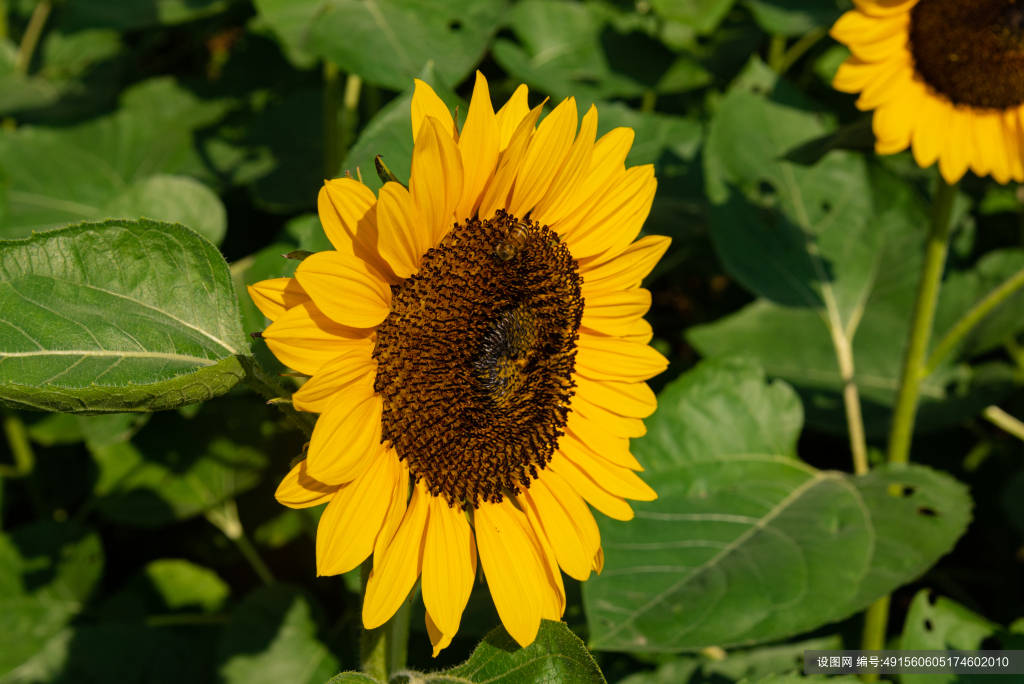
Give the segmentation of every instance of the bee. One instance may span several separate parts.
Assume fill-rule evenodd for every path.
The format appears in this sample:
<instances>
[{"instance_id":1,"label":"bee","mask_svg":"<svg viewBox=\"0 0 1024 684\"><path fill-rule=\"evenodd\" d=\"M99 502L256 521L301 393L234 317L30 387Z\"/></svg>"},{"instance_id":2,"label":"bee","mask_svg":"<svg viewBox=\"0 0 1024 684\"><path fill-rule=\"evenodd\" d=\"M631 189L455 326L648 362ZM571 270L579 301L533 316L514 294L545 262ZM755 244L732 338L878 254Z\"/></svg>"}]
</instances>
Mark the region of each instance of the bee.
<instances>
[{"instance_id":1,"label":"bee","mask_svg":"<svg viewBox=\"0 0 1024 684\"><path fill-rule=\"evenodd\" d=\"M529 224L521 220L517 220L513 225L505 239L498 243L494 250L494 254L500 261L505 262L509 261L517 255L524 245L528 237Z\"/></svg>"}]
</instances>

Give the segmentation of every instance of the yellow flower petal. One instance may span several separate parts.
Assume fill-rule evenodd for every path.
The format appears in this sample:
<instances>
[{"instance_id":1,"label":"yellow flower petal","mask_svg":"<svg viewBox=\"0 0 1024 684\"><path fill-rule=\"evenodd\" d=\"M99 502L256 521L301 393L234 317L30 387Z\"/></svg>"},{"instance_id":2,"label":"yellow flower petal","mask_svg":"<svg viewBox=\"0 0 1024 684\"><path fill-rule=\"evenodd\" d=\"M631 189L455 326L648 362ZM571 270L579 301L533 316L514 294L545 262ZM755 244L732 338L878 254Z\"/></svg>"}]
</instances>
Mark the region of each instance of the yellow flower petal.
<instances>
[{"instance_id":1,"label":"yellow flower petal","mask_svg":"<svg viewBox=\"0 0 1024 684\"><path fill-rule=\"evenodd\" d=\"M567 234L577 228L593 204L605 196L624 172L624 162L634 139L634 130L621 127L613 129L597 140L592 151L589 168L572 192L566 195L563 200L564 204L560 211L563 217L549 224L559 235Z\"/></svg>"},{"instance_id":2,"label":"yellow flower petal","mask_svg":"<svg viewBox=\"0 0 1024 684\"><path fill-rule=\"evenodd\" d=\"M593 104L584 116L577 136L561 169L551 183L547 192L534 209L532 217L540 223L549 225L557 222L569 212L576 199L577 187L582 179L589 171L594 149L598 120L597 108Z\"/></svg>"},{"instance_id":3,"label":"yellow flower petal","mask_svg":"<svg viewBox=\"0 0 1024 684\"><path fill-rule=\"evenodd\" d=\"M532 526L543 530L549 540L558 564L568 575L580 581L588 580L592 567L592 559L596 549L590 546L566 510L553 495L544 483L539 480L533 480L528 490L523 490L517 497Z\"/></svg>"},{"instance_id":4,"label":"yellow flower petal","mask_svg":"<svg viewBox=\"0 0 1024 684\"><path fill-rule=\"evenodd\" d=\"M439 97L429 84L419 79L414 79L414 91L411 103L411 114L412 134L414 143L418 138L420 131L426 117L430 116L438 120L448 136L454 139L457 135L454 120L448 107Z\"/></svg>"},{"instance_id":5,"label":"yellow flower petal","mask_svg":"<svg viewBox=\"0 0 1024 684\"><path fill-rule=\"evenodd\" d=\"M410 478L408 466L405 462L399 460L397 455L391 447L385 447L385 456L393 459L397 464L399 475L395 482L395 486L390 498L389 508L374 547L374 563L383 558L384 551L391 542L401 523L406 511L410 493Z\"/></svg>"},{"instance_id":6,"label":"yellow flower petal","mask_svg":"<svg viewBox=\"0 0 1024 684\"><path fill-rule=\"evenodd\" d=\"M509 146L514 134L523 120L531 112L528 103L528 87L524 84L520 84L506 103L496 112L496 119L499 130L499 147L502 151Z\"/></svg>"},{"instance_id":7,"label":"yellow flower petal","mask_svg":"<svg viewBox=\"0 0 1024 684\"><path fill-rule=\"evenodd\" d=\"M284 315L287 310L310 300L295 278L284 277L264 280L248 286L247 290L254 303L264 316L272 321Z\"/></svg>"},{"instance_id":8,"label":"yellow flower petal","mask_svg":"<svg viewBox=\"0 0 1024 684\"><path fill-rule=\"evenodd\" d=\"M638 418L646 418L657 409L657 397L645 382L630 382L598 381L582 376L576 376L577 394L590 402L622 416Z\"/></svg>"},{"instance_id":9,"label":"yellow flower petal","mask_svg":"<svg viewBox=\"0 0 1024 684\"><path fill-rule=\"evenodd\" d=\"M648 485L633 471L612 463L606 459L581 449L565 449L560 441L559 451L565 458L574 464L581 470L591 475L593 479L601 483L601 487L613 495L640 501L651 501L657 498L656 492ZM562 440L570 443L574 440Z\"/></svg>"},{"instance_id":10,"label":"yellow flower petal","mask_svg":"<svg viewBox=\"0 0 1024 684\"><path fill-rule=\"evenodd\" d=\"M576 132L578 117L575 98L568 98L558 105L539 125L529 144L508 205L511 214L521 217L526 215L546 193L552 181L562 166L569 151Z\"/></svg>"},{"instance_id":11,"label":"yellow flower petal","mask_svg":"<svg viewBox=\"0 0 1024 684\"><path fill-rule=\"evenodd\" d=\"M409 191L399 183L389 181L381 189L377 209L377 222L380 228L380 254L399 278L406 279L419 270L422 255L432 246L430 237L424 227L424 220Z\"/></svg>"},{"instance_id":12,"label":"yellow flower petal","mask_svg":"<svg viewBox=\"0 0 1024 684\"><path fill-rule=\"evenodd\" d=\"M463 169L463 186L460 200L455 212L455 221L461 221L471 216L477 207L484 187L493 174L497 164L501 140L498 122L493 110L487 81L481 73L477 71L474 89L466 119L458 143Z\"/></svg>"},{"instance_id":13,"label":"yellow flower petal","mask_svg":"<svg viewBox=\"0 0 1024 684\"><path fill-rule=\"evenodd\" d=\"M353 255L365 261L376 269L390 282L396 281L386 264L380 256L378 245L378 229L374 207L377 200L372 191L360 182L350 178L339 178L326 181L318 196L318 212L327 237L338 252L347 255Z\"/></svg>"},{"instance_id":14,"label":"yellow flower petal","mask_svg":"<svg viewBox=\"0 0 1024 684\"><path fill-rule=\"evenodd\" d=\"M649 213L657 185L652 164L629 168L595 204L575 228L565 234L568 246L575 259L580 259L604 253L617 254L626 249L638 234Z\"/></svg>"},{"instance_id":15,"label":"yellow flower petal","mask_svg":"<svg viewBox=\"0 0 1024 684\"><path fill-rule=\"evenodd\" d=\"M630 452L628 438L614 434L603 424L574 411L567 423L566 433L559 439L559 449L569 452L579 457L573 458L574 462L579 462L583 459L590 456L600 457L615 465L636 471L644 471L643 467Z\"/></svg>"},{"instance_id":16,"label":"yellow flower petal","mask_svg":"<svg viewBox=\"0 0 1024 684\"><path fill-rule=\"evenodd\" d=\"M586 261L580 266L583 277L582 292L585 299L594 297L604 293L612 293L635 287L647 276L664 254L671 242L670 238L662 236L646 236L633 243L620 254L612 256L602 256L596 259Z\"/></svg>"},{"instance_id":17,"label":"yellow flower petal","mask_svg":"<svg viewBox=\"0 0 1024 684\"><path fill-rule=\"evenodd\" d=\"M350 384L359 383L365 386L364 391L372 392L373 383L376 375L376 364L369 353L370 348L348 348L334 359L325 364L292 395L292 403L297 410L320 413L325 411L338 393L350 391Z\"/></svg>"},{"instance_id":18,"label":"yellow flower petal","mask_svg":"<svg viewBox=\"0 0 1024 684\"><path fill-rule=\"evenodd\" d=\"M395 535L383 554L383 560L375 557L373 569L367 582L362 611L363 624L366 629L375 629L390 619L405 600L420 574L422 566L429 496L421 480L415 487L409 506Z\"/></svg>"},{"instance_id":19,"label":"yellow flower petal","mask_svg":"<svg viewBox=\"0 0 1024 684\"><path fill-rule=\"evenodd\" d=\"M525 648L533 642L540 626L542 603L538 590L545 581L543 563L532 540L525 529L528 522L519 520L524 515L516 509L509 500L505 499L499 503L484 502L476 509L474 517L478 551L489 589L499 616L505 628L515 641Z\"/></svg>"},{"instance_id":20,"label":"yellow flower petal","mask_svg":"<svg viewBox=\"0 0 1024 684\"><path fill-rule=\"evenodd\" d=\"M332 319L343 325L362 328L375 327L390 313L391 289L379 273L357 257L344 255L335 251L315 253L303 260L296 270L295 276L303 288L312 298L320 310Z\"/></svg>"},{"instance_id":21,"label":"yellow flower petal","mask_svg":"<svg viewBox=\"0 0 1024 684\"><path fill-rule=\"evenodd\" d=\"M668 362L661 354L649 346L626 341L611 337L603 337L587 334L580 334L576 362L578 374L595 380L636 381L646 380L662 372L667 368Z\"/></svg>"},{"instance_id":22,"label":"yellow flower petal","mask_svg":"<svg viewBox=\"0 0 1024 684\"><path fill-rule=\"evenodd\" d=\"M372 388L360 385L350 385L350 391L338 394L326 411L317 420L309 446L307 458L309 475L317 480L330 484L342 484L357 478L381 451L381 424L383 400L372 392Z\"/></svg>"},{"instance_id":23,"label":"yellow flower petal","mask_svg":"<svg viewBox=\"0 0 1024 684\"><path fill-rule=\"evenodd\" d=\"M459 203L463 186L463 170L461 154L452 137L443 131L441 122L429 115L421 126L414 148L410 181L410 193L424 223L416 227L429 247L435 246L453 227L455 210Z\"/></svg>"},{"instance_id":24,"label":"yellow flower petal","mask_svg":"<svg viewBox=\"0 0 1024 684\"><path fill-rule=\"evenodd\" d=\"M543 103L532 110L521 120L506 149L502 151L494 176L485 188L480 202L479 213L480 218L487 219L492 218L497 210L507 208L509 197L513 184L516 180L525 157L525 153L533 134L533 127L542 109Z\"/></svg>"},{"instance_id":25,"label":"yellow flower petal","mask_svg":"<svg viewBox=\"0 0 1024 684\"><path fill-rule=\"evenodd\" d=\"M334 575L347 572L362 563L371 553L378 535L382 528L399 473L397 458L380 451L361 475L341 488L331 500L321 517L317 528L316 543L317 575L322 576Z\"/></svg>"},{"instance_id":26,"label":"yellow flower petal","mask_svg":"<svg viewBox=\"0 0 1024 684\"><path fill-rule=\"evenodd\" d=\"M307 461L303 459L291 469L279 485L275 493L275 497L279 503L288 507L298 509L319 505L330 500L339 489L339 485L329 485L318 481L309 476L306 469Z\"/></svg>"},{"instance_id":27,"label":"yellow flower petal","mask_svg":"<svg viewBox=\"0 0 1024 684\"><path fill-rule=\"evenodd\" d=\"M944 147L940 153L939 164L940 172L948 184L955 184L967 170L968 162L973 152L973 147L970 137L970 128L972 121L972 114L969 109L962 107L953 107L950 118L950 125L947 131Z\"/></svg>"},{"instance_id":28,"label":"yellow flower petal","mask_svg":"<svg viewBox=\"0 0 1024 684\"><path fill-rule=\"evenodd\" d=\"M599 424L612 435L630 438L640 437L646 434L646 427L641 419L622 416L590 401L588 397L580 394L573 398L573 411Z\"/></svg>"},{"instance_id":29,"label":"yellow flower petal","mask_svg":"<svg viewBox=\"0 0 1024 684\"><path fill-rule=\"evenodd\" d=\"M476 548L469 524L463 511L451 508L445 499L432 496L429 503L428 523L423 554L421 586L425 607L439 633L439 639L432 638L434 657L449 644L459 627L462 614L470 595L476 571Z\"/></svg>"},{"instance_id":30,"label":"yellow flower petal","mask_svg":"<svg viewBox=\"0 0 1024 684\"><path fill-rule=\"evenodd\" d=\"M616 520L627 521L634 517L634 513L630 505L620 497L610 493L605 489L589 474L557 450L552 457L548 468L565 479L582 498L599 511Z\"/></svg>"},{"instance_id":31,"label":"yellow flower petal","mask_svg":"<svg viewBox=\"0 0 1024 684\"><path fill-rule=\"evenodd\" d=\"M313 375L325 364L350 349L363 349L368 353L372 348L371 331L341 325L326 316L311 301L293 307L273 322L262 334L268 346L277 358L285 365L307 375Z\"/></svg>"},{"instance_id":32,"label":"yellow flower petal","mask_svg":"<svg viewBox=\"0 0 1024 684\"><path fill-rule=\"evenodd\" d=\"M638 288L619 292L603 293L586 298L581 324L593 330L613 336L630 332L633 322L645 315L651 305L651 293L647 290Z\"/></svg>"}]
</instances>

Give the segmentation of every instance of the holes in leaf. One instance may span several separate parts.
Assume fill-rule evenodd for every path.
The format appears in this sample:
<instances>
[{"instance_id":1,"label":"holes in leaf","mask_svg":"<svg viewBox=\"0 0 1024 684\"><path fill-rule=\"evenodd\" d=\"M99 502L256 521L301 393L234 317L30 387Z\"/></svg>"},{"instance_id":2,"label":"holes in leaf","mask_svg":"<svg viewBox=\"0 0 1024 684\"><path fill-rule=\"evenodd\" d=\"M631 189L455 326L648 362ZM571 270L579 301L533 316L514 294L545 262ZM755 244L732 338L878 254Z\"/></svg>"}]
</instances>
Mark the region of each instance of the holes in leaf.
<instances>
[{"instance_id":1,"label":"holes in leaf","mask_svg":"<svg viewBox=\"0 0 1024 684\"><path fill-rule=\"evenodd\" d=\"M458 31L462 28L463 25L461 21L457 19L448 22L448 29L453 32Z\"/></svg>"},{"instance_id":2,"label":"holes in leaf","mask_svg":"<svg viewBox=\"0 0 1024 684\"><path fill-rule=\"evenodd\" d=\"M831 212L833 208L832 203L826 200L821 202L820 208L822 213L827 214Z\"/></svg>"},{"instance_id":3,"label":"holes in leaf","mask_svg":"<svg viewBox=\"0 0 1024 684\"><path fill-rule=\"evenodd\" d=\"M917 509L917 514L927 517L931 517L933 518L938 516L938 512L932 508L926 506L922 506Z\"/></svg>"},{"instance_id":4,"label":"holes in leaf","mask_svg":"<svg viewBox=\"0 0 1024 684\"><path fill-rule=\"evenodd\" d=\"M896 485L898 488L898 492L901 497L907 498L911 496L916 492L916 488L910 485Z\"/></svg>"},{"instance_id":5,"label":"holes in leaf","mask_svg":"<svg viewBox=\"0 0 1024 684\"><path fill-rule=\"evenodd\" d=\"M926 596L926 600L928 604L932 606L936 605L938 596L933 590L928 590Z\"/></svg>"},{"instance_id":6,"label":"holes in leaf","mask_svg":"<svg viewBox=\"0 0 1024 684\"><path fill-rule=\"evenodd\" d=\"M933 631L934 627L933 622L929 619L925 619L924 623L924 627L926 631L930 632Z\"/></svg>"}]
</instances>

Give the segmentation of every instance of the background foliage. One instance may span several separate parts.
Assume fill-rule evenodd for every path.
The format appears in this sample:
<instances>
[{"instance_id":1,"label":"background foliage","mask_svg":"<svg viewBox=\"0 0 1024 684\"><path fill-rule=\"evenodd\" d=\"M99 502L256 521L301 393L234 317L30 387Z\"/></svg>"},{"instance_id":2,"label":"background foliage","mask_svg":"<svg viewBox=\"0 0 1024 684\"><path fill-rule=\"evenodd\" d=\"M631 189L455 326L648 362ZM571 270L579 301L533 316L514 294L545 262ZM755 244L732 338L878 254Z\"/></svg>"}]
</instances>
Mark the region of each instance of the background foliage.
<instances>
[{"instance_id":1,"label":"background foliage","mask_svg":"<svg viewBox=\"0 0 1024 684\"><path fill-rule=\"evenodd\" d=\"M607 566L581 589L570 580L566 625L545 623L535 645L519 652L500 628L484 588L477 586L455 643L433 661L420 617L414 617L408 665L436 682L468 681L795 682L803 649L857 647L864 607L895 589L887 641L906 648L990 648L1023 643L1024 447L984 419L991 405L1024 416L1024 293L1001 303L925 380L911 467L852 476L843 393L851 373L861 398L873 466L881 463L918 274L934 174L915 167L909 155L875 158L867 119L828 84L845 51L824 35L847 0L445 0L73 0L5 0L0 7L0 387L6 442L0 449L0 682L367 682L358 669L358 577L315 578L313 536L319 510L287 511L273 502L273 489L303 445L303 418L265 405L257 393L288 393L273 357L246 335L266 325L241 286L294 270L282 252L326 247L313 207L321 180L350 169L375 189L374 154L407 179L411 152L408 112L413 77L422 77L464 114L475 68L487 74L497 102L525 81L533 102L570 96L599 106L601 130L633 126L637 139L628 163L655 163L660 188L645 232L673 236L673 247L649 279L656 344L673 363L655 382L661 406L633 447L660 499L639 506L630 524L601 519ZM961 184L955 207L955 236L935 323L938 339L981 297L1024 265L1024 219L1020 190L971 177ZM944 675L902 677L904 684L946 682Z\"/></svg>"}]
</instances>

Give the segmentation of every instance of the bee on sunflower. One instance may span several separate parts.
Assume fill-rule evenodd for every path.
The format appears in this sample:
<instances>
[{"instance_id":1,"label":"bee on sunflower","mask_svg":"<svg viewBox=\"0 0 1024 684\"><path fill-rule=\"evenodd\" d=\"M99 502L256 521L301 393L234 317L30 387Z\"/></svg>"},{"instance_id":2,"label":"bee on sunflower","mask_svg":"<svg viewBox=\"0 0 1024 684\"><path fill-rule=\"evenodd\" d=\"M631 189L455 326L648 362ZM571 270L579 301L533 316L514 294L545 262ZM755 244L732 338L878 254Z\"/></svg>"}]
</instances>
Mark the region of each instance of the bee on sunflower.
<instances>
[{"instance_id":1,"label":"bee on sunflower","mask_svg":"<svg viewBox=\"0 0 1024 684\"><path fill-rule=\"evenodd\" d=\"M306 457L287 474L275 494L283 505L299 508L326 503L315 538L318 575L348 572L373 555L361 616L367 630L390 620L419 579L435 656L456 634L480 564L501 622L520 645L533 643L542 618L559 620L565 608L562 572L581 581L604 566L599 531L588 504L611 518L628 521L634 513L626 500L653 500L657 494L635 474L643 469L629 451L629 438L641 435L657 401L645 381L663 371L668 361L650 346L651 326L643 319L652 297L640 284L670 244L665 236L638 237L657 188L652 165L625 167L634 131L619 127L597 138L597 110L592 106L579 121L575 100L564 100L538 124L542 105L530 110L524 85L495 113L486 80L479 72L462 130L430 86L417 80L411 110L414 145L409 186L387 181L377 195L354 178L329 179L319 193L318 214L334 249L306 257L291 278L270 279L250 286L250 296L272 323L262 334L270 350L286 365L310 377L292 397L295 409L319 413Z\"/></svg>"},{"instance_id":2,"label":"bee on sunflower","mask_svg":"<svg viewBox=\"0 0 1024 684\"><path fill-rule=\"evenodd\" d=\"M958 181L968 169L980 176L991 175L997 182L1024 181L1024 3L1017 0L855 0L855 9L844 14L831 29L831 36L849 47L852 54L837 71L832 85L840 91L860 94L855 104L862 110L874 110L873 126L878 154L893 154L911 146L916 163L924 168L938 162L942 176L949 185Z\"/></svg>"}]
</instances>

